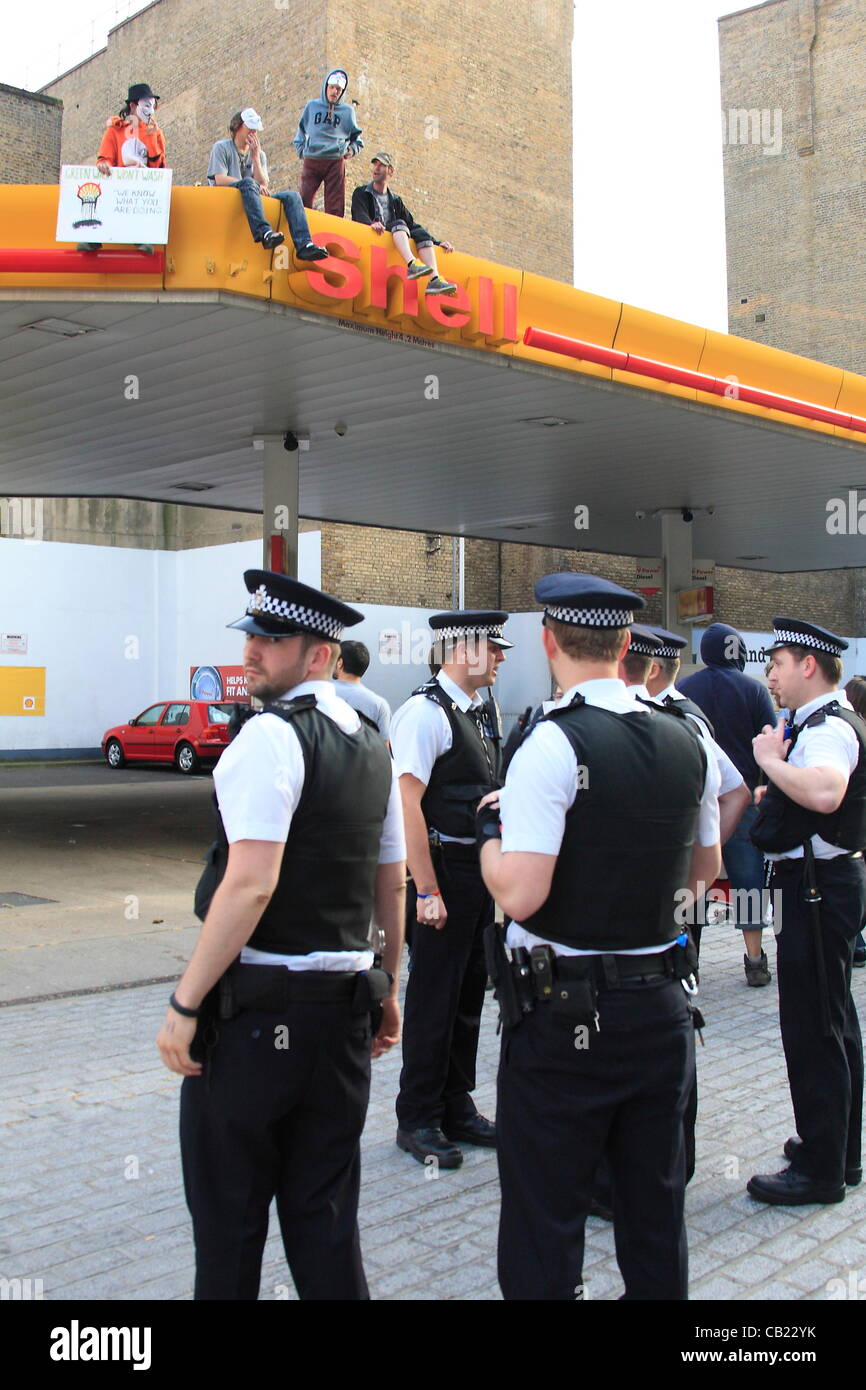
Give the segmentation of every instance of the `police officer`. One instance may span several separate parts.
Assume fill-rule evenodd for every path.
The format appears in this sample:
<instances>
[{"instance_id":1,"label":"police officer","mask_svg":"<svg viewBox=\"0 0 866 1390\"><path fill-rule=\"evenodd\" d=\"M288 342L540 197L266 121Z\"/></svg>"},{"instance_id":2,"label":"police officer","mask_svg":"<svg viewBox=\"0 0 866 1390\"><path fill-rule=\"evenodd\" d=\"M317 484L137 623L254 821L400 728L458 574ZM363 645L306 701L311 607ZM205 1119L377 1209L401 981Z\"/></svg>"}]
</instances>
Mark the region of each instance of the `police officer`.
<instances>
[{"instance_id":1,"label":"police officer","mask_svg":"<svg viewBox=\"0 0 866 1390\"><path fill-rule=\"evenodd\" d=\"M739 770L715 739L712 724L697 704L682 694L674 683L680 668L680 652L687 644L686 639L659 626L640 629L656 639L657 645L652 653L652 661L645 679L649 699L664 708L673 705L693 721L708 753L716 762L721 776L718 794L720 821L720 841L723 846L734 832L751 800L750 793ZM643 650L649 645L645 636L631 643L635 651ZM766 984L770 978L765 954L761 952L762 970L766 972ZM695 923L698 942L700 926ZM760 937L761 922L757 929Z\"/></svg>"},{"instance_id":2,"label":"police officer","mask_svg":"<svg viewBox=\"0 0 866 1390\"><path fill-rule=\"evenodd\" d=\"M475 809L481 796L499 784L498 754L478 691L493 684L506 649L514 645L501 634L508 615L501 611L458 610L434 615L429 622L435 639L430 665L440 668L395 714L390 735L403 800L410 879L408 891L417 901L412 934L412 963L406 991L402 1070L397 1104L397 1145L420 1162L435 1162L439 1168L457 1168L464 1158L458 1142L494 1148L495 1126L477 1111L471 1095L475 1085L476 1056L487 975L483 942L484 927L493 919L494 905L481 877L475 840Z\"/></svg>"},{"instance_id":3,"label":"police officer","mask_svg":"<svg viewBox=\"0 0 866 1390\"><path fill-rule=\"evenodd\" d=\"M714 878L719 867L717 772L686 720L638 702L616 674L641 597L595 576L557 573L538 581L535 597L546 606L541 640L553 674L564 691L560 706L540 720L513 759L501 798L485 797L478 815L482 871L488 887L513 920L506 935L512 961L498 951L494 965L504 1024L497 1111L502 1206L499 1239L499 1280L506 1299L571 1299L582 1296L584 1225L599 1157L606 1151L612 1169L617 1253L628 1299L680 1299L686 1297L683 1116L694 1059L693 1027L681 979L689 973L675 917L677 891Z\"/></svg>"},{"instance_id":4,"label":"police officer","mask_svg":"<svg viewBox=\"0 0 866 1390\"><path fill-rule=\"evenodd\" d=\"M850 987L854 944L866 912L866 875L861 850L866 841L866 726L837 688L841 679L841 654L849 644L825 628L797 619L774 617L771 682L783 706L794 711L792 724L766 728L753 741L754 758L769 780L751 838L773 861L774 924L776 928L780 1024L797 1132L783 1147L791 1166L774 1175L755 1175L746 1185L751 1197L766 1203L784 1205L840 1202L848 1186L860 1183L863 1059L859 1022Z\"/></svg>"},{"instance_id":5,"label":"police officer","mask_svg":"<svg viewBox=\"0 0 866 1390\"><path fill-rule=\"evenodd\" d=\"M750 795L741 774L710 732L709 723L697 705L683 697L673 684L679 665L679 652L686 644L685 639L664 629L635 623L630 625L630 645L620 664L620 675L632 695L665 707L674 703L693 723L709 758L715 761L719 771L718 803L720 845L724 845L733 833L750 801ZM698 1097L697 1075L695 1071L684 1118L684 1130L686 1150L686 1181L690 1182L695 1170L695 1133ZM696 948L700 947L703 913L703 894L699 885L695 910L689 915L688 928Z\"/></svg>"},{"instance_id":6,"label":"police officer","mask_svg":"<svg viewBox=\"0 0 866 1390\"><path fill-rule=\"evenodd\" d=\"M336 694L330 680L343 627L359 622L363 615L336 599L280 574L251 569L244 576L251 597L245 616L231 625L245 632L244 667L247 690L266 704L227 748L213 773L221 825L216 890L193 955L174 993L157 1041L165 1064L185 1077L181 1094L181 1143L185 1188L196 1240L196 1299L256 1299L271 1198L275 1198L286 1255L300 1298L358 1299L368 1297L358 1241L359 1145L370 1085L371 1019L376 1018L373 1057L389 1049L400 1037L396 979L401 948L405 851L398 791L385 745ZM368 939L371 912L385 933L384 970L375 967ZM192 1059L190 1050L199 1020L202 1024Z\"/></svg>"}]
</instances>

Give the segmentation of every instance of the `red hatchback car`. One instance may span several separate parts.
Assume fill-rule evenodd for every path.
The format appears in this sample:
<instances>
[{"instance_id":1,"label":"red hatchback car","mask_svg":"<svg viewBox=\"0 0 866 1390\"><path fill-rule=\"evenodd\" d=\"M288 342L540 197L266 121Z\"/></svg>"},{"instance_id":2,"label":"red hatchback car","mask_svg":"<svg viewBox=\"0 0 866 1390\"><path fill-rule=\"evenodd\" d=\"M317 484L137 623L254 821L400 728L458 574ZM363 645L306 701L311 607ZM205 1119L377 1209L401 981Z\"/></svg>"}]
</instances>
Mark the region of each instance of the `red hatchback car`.
<instances>
[{"instance_id":1,"label":"red hatchback car","mask_svg":"<svg viewBox=\"0 0 866 1390\"><path fill-rule=\"evenodd\" d=\"M229 722L233 708L232 703L214 703L196 700L155 703L125 724L109 729L102 738L102 750L109 767L116 769L135 761L172 763L181 773L190 774L197 772L204 763L214 764L229 741Z\"/></svg>"}]
</instances>

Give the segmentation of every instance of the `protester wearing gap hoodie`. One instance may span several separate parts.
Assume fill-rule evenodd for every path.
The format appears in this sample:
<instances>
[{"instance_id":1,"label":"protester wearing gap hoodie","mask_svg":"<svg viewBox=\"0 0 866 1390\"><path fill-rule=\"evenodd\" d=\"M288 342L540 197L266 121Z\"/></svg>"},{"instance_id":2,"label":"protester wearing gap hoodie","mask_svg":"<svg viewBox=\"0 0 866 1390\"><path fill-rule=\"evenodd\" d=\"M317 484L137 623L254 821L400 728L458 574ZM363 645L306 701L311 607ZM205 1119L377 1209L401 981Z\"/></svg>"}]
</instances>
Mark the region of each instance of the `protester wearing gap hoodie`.
<instances>
[{"instance_id":1,"label":"protester wearing gap hoodie","mask_svg":"<svg viewBox=\"0 0 866 1390\"><path fill-rule=\"evenodd\" d=\"M348 86L348 76L344 70L332 69L327 73L322 85L322 98L309 101L304 108L293 143L302 161L300 192L305 207L310 208L320 185L324 182L324 211L332 216L343 217L345 213L345 160L356 155L363 146L353 107L343 100Z\"/></svg>"},{"instance_id":2,"label":"protester wearing gap hoodie","mask_svg":"<svg viewBox=\"0 0 866 1390\"><path fill-rule=\"evenodd\" d=\"M701 641L700 656L705 668L679 681L678 689L700 707L712 724L716 740L735 764L750 790L754 789L761 777L752 752L752 739L767 725L776 726L776 713L768 692L759 682L743 673L747 652L743 638L733 627L715 622L705 630ZM724 847L724 862L732 888L747 890L756 909L764 879L763 854L750 843L749 830L758 811L752 806L747 808L736 830ZM771 978L765 954L761 948L762 920L752 920L758 915L753 907L743 904L737 925L743 932L746 951L744 962L746 981L753 986L767 985Z\"/></svg>"}]
</instances>

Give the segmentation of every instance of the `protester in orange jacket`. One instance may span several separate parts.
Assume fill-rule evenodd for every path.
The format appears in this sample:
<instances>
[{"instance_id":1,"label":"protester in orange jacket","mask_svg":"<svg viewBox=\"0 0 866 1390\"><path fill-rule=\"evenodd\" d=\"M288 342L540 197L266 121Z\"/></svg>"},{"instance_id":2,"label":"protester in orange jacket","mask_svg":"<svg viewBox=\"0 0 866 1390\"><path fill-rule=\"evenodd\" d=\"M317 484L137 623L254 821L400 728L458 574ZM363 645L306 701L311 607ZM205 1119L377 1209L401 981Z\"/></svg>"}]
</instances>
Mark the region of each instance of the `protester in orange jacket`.
<instances>
[{"instance_id":1,"label":"protester in orange jacket","mask_svg":"<svg viewBox=\"0 0 866 1390\"><path fill-rule=\"evenodd\" d=\"M131 167L162 168L166 166L166 147L163 133L156 123L154 112L159 99L146 82L129 86L126 102L120 114L109 119L97 154L96 165L102 175L108 178L113 167ZM98 251L102 244L97 241L78 244L79 251ZM154 250L152 246L141 244L137 249L150 253Z\"/></svg>"}]
</instances>

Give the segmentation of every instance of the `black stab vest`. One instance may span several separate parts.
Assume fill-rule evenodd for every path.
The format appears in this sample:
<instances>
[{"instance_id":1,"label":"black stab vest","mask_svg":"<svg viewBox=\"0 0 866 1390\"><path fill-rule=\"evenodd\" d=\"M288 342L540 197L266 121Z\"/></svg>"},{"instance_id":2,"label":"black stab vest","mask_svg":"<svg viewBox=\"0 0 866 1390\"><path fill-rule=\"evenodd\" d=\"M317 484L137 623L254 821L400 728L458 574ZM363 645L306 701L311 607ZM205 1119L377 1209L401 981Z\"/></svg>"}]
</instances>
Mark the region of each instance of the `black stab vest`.
<instances>
[{"instance_id":1,"label":"black stab vest","mask_svg":"<svg viewBox=\"0 0 866 1390\"><path fill-rule=\"evenodd\" d=\"M678 698L666 696L663 708L677 707L684 713L689 714L699 719L713 738L715 737L712 723L700 707L693 701L686 697Z\"/></svg>"},{"instance_id":2,"label":"black stab vest","mask_svg":"<svg viewBox=\"0 0 866 1390\"><path fill-rule=\"evenodd\" d=\"M301 955L316 951L362 951L369 948L368 937L381 836L392 783L392 762L383 741L365 720L356 734L347 734L316 706L314 695L269 704L263 711L290 721L302 747L305 771L302 791L290 828L276 888L247 945L266 952ZM224 872L229 847L218 811L217 883Z\"/></svg>"},{"instance_id":3,"label":"black stab vest","mask_svg":"<svg viewBox=\"0 0 866 1390\"><path fill-rule=\"evenodd\" d=\"M866 723L855 713L840 706L836 700L819 707L795 729L786 759L790 757L801 731L825 722L829 714L840 718L854 730L859 746L858 762L850 777L842 802L836 811L828 814L810 810L790 800L774 783L770 782L750 832L751 841L764 852L784 853L804 844L815 834L830 844L852 851L866 849Z\"/></svg>"},{"instance_id":4,"label":"black stab vest","mask_svg":"<svg viewBox=\"0 0 866 1390\"><path fill-rule=\"evenodd\" d=\"M607 952L655 946L672 941L682 932L674 917L681 900L676 895L687 883L706 772L706 756L696 729L677 708L647 707L648 713L622 715L588 704L577 694L568 706L550 711L544 718L557 724L573 748L578 767L578 791L565 819L565 828L548 898L538 911L522 921L524 928L545 939L579 949Z\"/></svg>"},{"instance_id":5,"label":"black stab vest","mask_svg":"<svg viewBox=\"0 0 866 1390\"><path fill-rule=\"evenodd\" d=\"M422 695L438 704L446 714L452 734L452 745L434 764L421 806L427 826L449 836L475 839L475 809L482 796L500 786L499 769L501 758L497 745L484 734L472 714L462 712L438 682L433 680L418 688L412 695Z\"/></svg>"}]
</instances>

